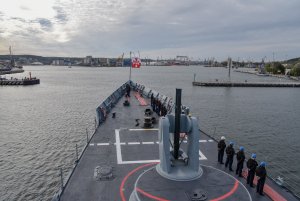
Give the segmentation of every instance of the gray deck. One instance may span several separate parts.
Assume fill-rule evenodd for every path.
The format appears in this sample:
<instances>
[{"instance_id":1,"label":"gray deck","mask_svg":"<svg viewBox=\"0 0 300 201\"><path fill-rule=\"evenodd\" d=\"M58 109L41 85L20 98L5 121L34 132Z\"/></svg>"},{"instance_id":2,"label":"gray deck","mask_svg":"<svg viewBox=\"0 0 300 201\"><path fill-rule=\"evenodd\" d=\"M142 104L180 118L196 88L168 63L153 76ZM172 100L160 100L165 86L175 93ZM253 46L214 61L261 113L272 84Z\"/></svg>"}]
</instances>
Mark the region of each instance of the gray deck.
<instances>
[{"instance_id":1,"label":"gray deck","mask_svg":"<svg viewBox=\"0 0 300 201\"><path fill-rule=\"evenodd\" d=\"M124 107L122 98L112 111L117 113L114 120L110 114L105 122L99 127L90 144L84 153L66 187L62 195L61 200L66 201L89 200L87 201L102 200L128 200L138 176L146 170L156 165L154 164L144 166L145 164L158 162L158 131L154 129L149 131L137 130L129 130L132 129L141 129L144 113L145 106L139 106L139 103L132 94L130 107ZM200 162L203 166L204 174L199 180L198 185L207 192L208 200L220 197L233 188L235 182L239 181L237 190L225 200L271 200L266 196L262 197L257 194L255 189L248 187L245 183L245 179L239 178L217 163L217 155L216 142L204 134L201 134L200 149L201 151ZM147 181L143 183L143 190L147 192L147 190L156 195L159 195L159 188L163 188L164 184L156 174L157 178L153 177L147 179L147 174L141 178ZM99 181L94 178L94 171L95 167L101 165L109 165L113 167L113 172L114 178L111 180L105 180ZM287 200L298 200L287 192L277 186L271 181L266 181L270 186L278 191ZM176 199L170 194L164 199L171 200L189 200L187 199ZM139 127L135 127L135 119L140 119L141 123ZM161 187L152 189L150 188L159 184ZM126 199L120 198L122 193ZM144 197L143 200L152 200ZM185 144L183 141L182 145L184 148ZM180 194L180 191L175 191ZM232 175L231 178L228 174ZM249 192L251 199L248 195Z\"/></svg>"}]
</instances>

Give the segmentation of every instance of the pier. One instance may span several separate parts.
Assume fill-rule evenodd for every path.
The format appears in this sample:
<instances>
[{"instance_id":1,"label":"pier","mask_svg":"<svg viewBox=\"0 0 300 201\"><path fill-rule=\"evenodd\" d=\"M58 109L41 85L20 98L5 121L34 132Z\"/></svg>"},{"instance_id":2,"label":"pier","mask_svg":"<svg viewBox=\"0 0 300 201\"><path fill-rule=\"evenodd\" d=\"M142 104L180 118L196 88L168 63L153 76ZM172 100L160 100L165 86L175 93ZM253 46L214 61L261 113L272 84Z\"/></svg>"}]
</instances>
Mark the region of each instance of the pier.
<instances>
[{"instance_id":1,"label":"pier","mask_svg":"<svg viewBox=\"0 0 300 201\"><path fill-rule=\"evenodd\" d=\"M0 85L31 85L40 84L40 80L38 79L10 79L12 80L2 79L4 80L0 80Z\"/></svg>"},{"instance_id":2,"label":"pier","mask_svg":"<svg viewBox=\"0 0 300 201\"><path fill-rule=\"evenodd\" d=\"M300 83L284 82L278 83L260 82L198 82L194 81L193 84L193 86L197 86L212 87L300 87Z\"/></svg>"}]
</instances>

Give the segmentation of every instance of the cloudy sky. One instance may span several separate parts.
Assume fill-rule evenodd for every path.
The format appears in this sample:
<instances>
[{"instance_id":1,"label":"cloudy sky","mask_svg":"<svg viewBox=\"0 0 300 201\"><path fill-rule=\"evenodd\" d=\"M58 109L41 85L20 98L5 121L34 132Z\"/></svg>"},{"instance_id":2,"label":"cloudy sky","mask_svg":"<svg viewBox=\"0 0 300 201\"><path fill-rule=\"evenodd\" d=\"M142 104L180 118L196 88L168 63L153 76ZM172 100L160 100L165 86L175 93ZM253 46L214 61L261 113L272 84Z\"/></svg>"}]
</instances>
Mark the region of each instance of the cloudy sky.
<instances>
[{"instance_id":1,"label":"cloudy sky","mask_svg":"<svg viewBox=\"0 0 300 201\"><path fill-rule=\"evenodd\" d=\"M44 56L80 56L92 55L96 57L116 57L124 53L128 57L130 51L140 52L142 58L148 57L153 58L173 58L177 55L186 55L195 59L211 58L224 59L230 56L236 59L245 60L251 59L258 60L266 56L268 60L273 60L273 52L276 59L282 60L300 56L300 0L187 0L183 1L167 0L0 0L0 54L7 54L9 45L13 46L14 54L34 54Z\"/></svg>"}]
</instances>

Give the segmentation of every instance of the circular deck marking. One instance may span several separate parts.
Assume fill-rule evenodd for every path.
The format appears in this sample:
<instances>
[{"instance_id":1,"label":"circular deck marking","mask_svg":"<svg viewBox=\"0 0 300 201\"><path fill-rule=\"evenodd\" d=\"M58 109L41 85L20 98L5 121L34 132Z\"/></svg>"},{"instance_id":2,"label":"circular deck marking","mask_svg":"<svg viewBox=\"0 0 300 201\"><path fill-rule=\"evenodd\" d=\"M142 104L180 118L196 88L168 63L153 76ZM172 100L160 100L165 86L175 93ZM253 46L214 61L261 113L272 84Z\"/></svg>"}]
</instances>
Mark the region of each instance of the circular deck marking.
<instances>
[{"instance_id":1,"label":"circular deck marking","mask_svg":"<svg viewBox=\"0 0 300 201\"><path fill-rule=\"evenodd\" d=\"M252 198L249 192L243 184L238 180L231 175L223 171L211 166L201 165L202 166L209 168L211 168L223 173L235 180L235 182L232 189L228 192L225 194L221 196L210 200L211 201L220 201L225 199L235 193L238 188L239 184L242 186L247 193L249 197L249 200L252 201ZM133 170L128 173L124 178L121 183L119 190L121 198L122 201L126 201L126 199L124 193L124 187L126 182L130 176L139 170L145 167L158 164L157 162L153 163L150 163L139 166ZM136 191L154 200L161 201L169 201L169 200L155 196L151 194L146 192L136 186L134 187ZM149 168L148 170L152 169L153 168ZM146 171L142 173L143 175ZM141 174L139 177L140 178Z\"/></svg>"},{"instance_id":2,"label":"circular deck marking","mask_svg":"<svg viewBox=\"0 0 300 201\"><path fill-rule=\"evenodd\" d=\"M228 192L222 196L221 196L217 198L212 199L209 201L219 201L225 199L230 196L234 193L235 193L235 192L237 189L239 185L239 182L236 180L233 188Z\"/></svg>"},{"instance_id":3,"label":"circular deck marking","mask_svg":"<svg viewBox=\"0 0 300 201\"><path fill-rule=\"evenodd\" d=\"M148 193L137 187L136 186L136 191L137 191L145 196L154 200L161 201L170 201L168 200L163 198L157 197Z\"/></svg>"},{"instance_id":4,"label":"circular deck marking","mask_svg":"<svg viewBox=\"0 0 300 201\"><path fill-rule=\"evenodd\" d=\"M223 173L227 175L232 178L242 186L247 193L249 198L249 201L252 201L252 198L248 190L247 189L241 182L231 175L217 168L210 166L204 165L200 165L208 168L211 168ZM214 198L217 199L219 198ZM223 199L225 199L224 197Z\"/></svg>"},{"instance_id":5,"label":"circular deck marking","mask_svg":"<svg viewBox=\"0 0 300 201\"><path fill-rule=\"evenodd\" d=\"M121 198L122 201L126 201L126 199L124 193L124 186L128 178L137 171L145 167L146 167L157 164L159 163L149 163L147 164L146 164L139 166L127 174L122 181L120 186L119 191Z\"/></svg>"}]
</instances>

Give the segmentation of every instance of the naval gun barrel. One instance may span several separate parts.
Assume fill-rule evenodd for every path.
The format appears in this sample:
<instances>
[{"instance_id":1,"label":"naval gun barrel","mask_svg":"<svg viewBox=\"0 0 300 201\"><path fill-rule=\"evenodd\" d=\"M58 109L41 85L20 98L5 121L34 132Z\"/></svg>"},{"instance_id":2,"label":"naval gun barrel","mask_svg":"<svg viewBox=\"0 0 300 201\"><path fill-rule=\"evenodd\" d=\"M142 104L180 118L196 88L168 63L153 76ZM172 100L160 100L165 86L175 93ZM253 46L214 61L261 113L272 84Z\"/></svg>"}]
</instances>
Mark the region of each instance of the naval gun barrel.
<instances>
[{"instance_id":1,"label":"naval gun barrel","mask_svg":"<svg viewBox=\"0 0 300 201\"><path fill-rule=\"evenodd\" d=\"M181 95L182 89L176 89L176 99L175 116L175 122L174 139L174 158L177 159L178 159L179 151L180 132L180 126L181 108Z\"/></svg>"}]
</instances>

